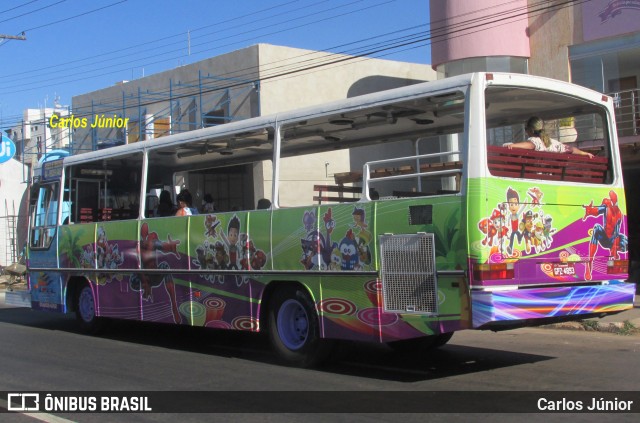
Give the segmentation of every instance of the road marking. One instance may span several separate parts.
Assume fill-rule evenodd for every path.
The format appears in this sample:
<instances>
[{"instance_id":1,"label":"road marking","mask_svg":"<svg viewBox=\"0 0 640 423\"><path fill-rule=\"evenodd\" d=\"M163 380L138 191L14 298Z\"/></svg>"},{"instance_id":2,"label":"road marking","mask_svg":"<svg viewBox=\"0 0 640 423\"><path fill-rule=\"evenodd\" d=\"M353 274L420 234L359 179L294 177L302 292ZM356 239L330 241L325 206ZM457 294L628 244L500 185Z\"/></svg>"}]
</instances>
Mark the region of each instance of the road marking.
<instances>
[{"instance_id":1,"label":"road marking","mask_svg":"<svg viewBox=\"0 0 640 423\"><path fill-rule=\"evenodd\" d=\"M15 413L18 414L22 414L40 421L48 423L75 423L74 421L62 418L51 414L39 412L37 413L26 413ZM0 407L4 408L8 410L9 405L7 401L0 399Z\"/></svg>"}]
</instances>

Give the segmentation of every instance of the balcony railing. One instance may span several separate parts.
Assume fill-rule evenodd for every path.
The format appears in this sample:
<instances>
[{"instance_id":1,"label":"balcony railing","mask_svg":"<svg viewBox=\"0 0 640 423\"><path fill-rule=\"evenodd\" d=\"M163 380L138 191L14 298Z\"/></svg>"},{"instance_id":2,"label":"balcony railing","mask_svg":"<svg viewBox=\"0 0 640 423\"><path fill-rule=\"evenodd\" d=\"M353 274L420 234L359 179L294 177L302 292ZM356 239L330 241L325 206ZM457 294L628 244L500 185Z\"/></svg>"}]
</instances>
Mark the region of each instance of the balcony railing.
<instances>
[{"instance_id":1,"label":"balcony railing","mask_svg":"<svg viewBox=\"0 0 640 423\"><path fill-rule=\"evenodd\" d=\"M609 93L607 94L614 99L614 104L619 138L640 135L640 89L632 89Z\"/></svg>"}]
</instances>

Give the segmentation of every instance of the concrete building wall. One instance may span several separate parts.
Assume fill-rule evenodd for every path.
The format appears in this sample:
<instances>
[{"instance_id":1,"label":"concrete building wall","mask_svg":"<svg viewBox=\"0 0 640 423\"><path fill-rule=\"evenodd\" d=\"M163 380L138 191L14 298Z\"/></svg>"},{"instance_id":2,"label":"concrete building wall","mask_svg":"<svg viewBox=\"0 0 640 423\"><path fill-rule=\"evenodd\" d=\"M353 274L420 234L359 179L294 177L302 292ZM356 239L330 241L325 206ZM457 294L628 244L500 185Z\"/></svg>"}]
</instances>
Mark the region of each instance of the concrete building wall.
<instances>
[{"instance_id":1,"label":"concrete building wall","mask_svg":"<svg viewBox=\"0 0 640 423\"><path fill-rule=\"evenodd\" d=\"M89 127L95 115L129 117L128 142L137 141L136 130L138 122L148 123L147 128L141 131L148 139L168 134L158 130L160 118L172 125L174 132L181 132L202 127L202 114L221 107L227 110L227 117L238 119L245 119L259 114L258 92L252 82L258 79L258 46L252 46L231 53L218 56L131 81L119 83L113 86L73 97L72 102L74 116L87 117ZM118 141L125 142L124 130L116 128L97 128L94 132L88 127L77 129L74 135L74 152L90 151L103 142Z\"/></svg>"},{"instance_id":2,"label":"concrete building wall","mask_svg":"<svg viewBox=\"0 0 640 423\"><path fill-rule=\"evenodd\" d=\"M571 45L581 42L582 38L581 17L581 7L567 7L559 9L554 9L545 13L530 13L528 32L532 54L529 60L529 74L543 76L565 81L571 81L568 48ZM536 0L528 0L530 10L540 9L540 2Z\"/></svg>"},{"instance_id":3,"label":"concrete building wall","mask_svg":"<svg viewBox=\"0 0 640 423\"><path fill-rule=\"evenodd\" d=\"M27 194L26 190L27 184L23 182L23 165L14 158L8 161L0 164L0 266L6 266L11 264L11 244L15 243L16 252L20 253L25 244L27 237L27 205L26 200ZM14 226L13 231L8 226ZM11 216L17 217L13 220ZM11 235L15 236L12 240Z\"/></svg>"}]
</instances>

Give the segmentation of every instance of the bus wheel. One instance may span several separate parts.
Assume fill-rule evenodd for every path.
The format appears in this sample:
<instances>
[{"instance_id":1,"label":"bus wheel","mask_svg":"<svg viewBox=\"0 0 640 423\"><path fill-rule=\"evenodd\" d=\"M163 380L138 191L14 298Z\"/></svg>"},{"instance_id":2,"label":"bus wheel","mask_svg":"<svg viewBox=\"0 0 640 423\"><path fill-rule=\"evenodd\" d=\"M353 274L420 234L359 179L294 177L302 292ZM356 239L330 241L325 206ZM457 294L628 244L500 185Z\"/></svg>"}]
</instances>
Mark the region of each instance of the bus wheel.
<instances>
[{"instance_id":1,"label":"bus wheel","mask_svg":"<svg viewBox=\"0 0 640 423\"><path fill-rule=\"evenodd\" d=\"M276 292L272 298L268 313L268 333L271 344L279 357L288 364L301 367L310 367L318 364L327 357L331 347L329 342L320 338L319 318L315 310L314 304L308 294L300 288L294 287L287 287Z\"/></svg>"},{"instance_id":2,"label":"bus wheel","mask_svg":"<svg viewBox=\"0 0 640 423\"><path fill-rule=\"evenodd\" d=\"M453 332L452 332L411 339L390 342L386 344L396 351L400 352L421 351L426 351L435 349L445 345L453 336Z\"/></svg>"},{"instance_id":3,"label":"bus wheel","mask_svg":"<svg viewBox=\"0 0 640 423\"><path fill-rule=\"evenodd\" d=\"M96 316L96 311L95 302L92 290L89 285L84 285L77 296L76 303L76 317L80 324L82 330L87 333L97 333L103 328L104 320Z\"/></svg>"}]
</instances>

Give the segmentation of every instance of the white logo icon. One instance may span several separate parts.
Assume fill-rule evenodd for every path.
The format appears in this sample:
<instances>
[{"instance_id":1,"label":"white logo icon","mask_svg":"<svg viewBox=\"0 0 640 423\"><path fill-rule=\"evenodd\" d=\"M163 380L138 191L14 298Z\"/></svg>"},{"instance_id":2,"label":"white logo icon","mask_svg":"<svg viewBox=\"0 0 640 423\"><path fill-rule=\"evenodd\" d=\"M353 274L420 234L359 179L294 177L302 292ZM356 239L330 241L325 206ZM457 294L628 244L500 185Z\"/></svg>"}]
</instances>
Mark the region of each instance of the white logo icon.
<instances>
[{"instance_id":1,"label":"white logo icon","mask_svg":"<svg viewBox=\"0 0 640 423\"><path fill-rule=\"evenodd\" d=\"M39 393L10 393L7 398L8 406L8 411L39 411Z\"/></svg>"}]
</instances>

